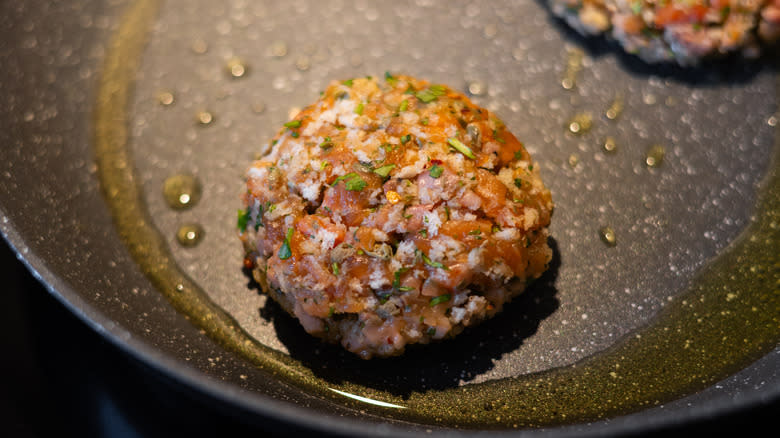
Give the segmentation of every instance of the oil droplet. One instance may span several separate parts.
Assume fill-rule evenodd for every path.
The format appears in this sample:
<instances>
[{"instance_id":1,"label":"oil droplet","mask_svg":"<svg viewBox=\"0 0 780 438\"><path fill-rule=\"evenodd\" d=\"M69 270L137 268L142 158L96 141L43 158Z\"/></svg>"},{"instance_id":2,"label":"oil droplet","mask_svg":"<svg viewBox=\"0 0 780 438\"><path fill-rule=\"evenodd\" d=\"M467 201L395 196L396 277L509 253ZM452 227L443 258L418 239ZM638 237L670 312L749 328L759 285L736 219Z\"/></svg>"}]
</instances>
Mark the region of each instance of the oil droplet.
<instances>
[{"instance_id":1,"label":"oil droplet","mask_svg":"<svg viewBox=\"0 0 780 438\"><path fill-rule=\"evenodd\" d=\"M214 121L214 117L212 113L208 111L204 110L203 111L199 111L196 115L196 121L201 125L205 126L210 124Z\"/></svg>"},{"instance_id":2,"label":"oil droplet","mask_svg":"<svg viewBox=\"0 0 780 438\"><path fill-rule=\"evenodd\" d=\"M199 55L204 54L208 51L208 45L205 40L201 39L197 39L197 40L193 42L191 48L194 53Z\"/></svg>"},{"instance_id":3,"label":"oil droplet","mask_svg":"<svg viewBox=\"0 0 780 438\"><path fill-rule=\"evenodd\" d=\"M575 86L578 73L582 70L582 63L584 55L584 50L577 48L573 48L567 50L567 67L561 82L562 88L569 90L573 89Z\"/></svg>"},{"instance_id":4,"label":"oil droplet","mask_svg":"<svg viewBox=\"0 0 780 438\"><path fill-rule=\"evenodd\" d=\"M171 92L167 91L163 91L158 93L157 98L159 104L164 106L168 106L172 105L175 101L175 97L174 96Z\"/></svg>"},{"instance_id":5,"label":"oil droplet","mask_svg":"<svg viewBox=\"0 0 780 438\"><path fill-rule=\"evenodd\" d=\"M485 26L483 30L483 34L486 38L490 39L496 36L498 32L498 27L494 24L489 24Z\"/></svg>"},{"instance_id":6,"label":"oil droplet","mask_svg":"<svg viewBox=\"0 0 780 438\"><path fill-rule=\"evenodd\" d=\"M226 68L230 76L234 78L240 78L245 76L248 71L248 67L242 59L238 58L231 58L228 62Z\"/></svg>"},{"instance_id":7,"label":"oil droplet","mask_svg":"<svg viewBox=\"0 0 780 438\"><path fill-rule=\"evenodd\" d=\"M616 247L616 236L614 231L610 226L606 226L599 229L599 234L600 238L605 245L609 247Z\"/></svg>"},{"instance_id":8,"label":"oil droplet","mask_svg":"<svg viewBox=\"0 0 780 438\"><path fill-rule=\"evenodd\" d=\"M660 145L654 145L648 149L645 158L645 163L648 167L653 168L660 167L663 161L665 154L665 148Z\"/></svg>"},{"instance_id":9,"label":"oil droplet","mask_svg":"<svg viewBox=\"0 0 780 438\"><path fill-rule=\"evenodd\" d=\"M612 153L616 152L617 148L617 144L614 138L610 136L608 136L605 140L603 146L603 148L604 152L608 153Z\"/></svg>"},{"instance_id":10,"label":"oil droplet","mask_svg":"<svg viewBox=\"0 0 780 438\"><path fill-rule=\"evenodd\" d=\"M587 112L583 113L580 113L574 116L568 124L567 127L570 132L574 134L582 134L590 130L592 126L592 115Z\"/></svg>"},{"instance_id":11,"label":"oil droplet","mask_svg":"<svg viewBox=\"0 0 780 438\"><path fill-rule=\"evenodd\" d=\"M257 114L262 114L265 110L265 104L261 102L256 102L251 105L251 107L252 111Z\"/></svg>"},{"instance_id":12,"label":"oil droplet","mask_svg":"<svg viewBox=\"0 0 780 438\"><path fill-rule=\"evenodd\" d=\"M166 179L163 186L163 195L168 205L172 208L178 210L182 210L190 208L196 204L200 199L202 194L202 188L200 183L193 175L177 174Z\"/></svg>"},{"instance_id":13,"label":"oil droplet","mask_svg":"<svg viewBox=\"0 0 780 438\"><path fill-rule=\"evenodd\" d=\"M358 54L353 54L350 58L350 65L354 67L358 67L362 65L363 61L362 57Z\"/></svg>"},{"instance_id":14,"label":"oil droplet","mask_svg":"<svg viewBox=\"0 0 780 438\"><path fill-rule=\"evenodd\" d=\"M617 119L623 111L624 107L624 101L623 97L619 95L620 96L616 96L612 103L605 113L606 117L611 120Z\"/></svg>"},{"instance_id":15,"label":"oil droplet","mask_svg":"<svg viewBox=\"0 0 780 438\"><path fill-rule=\"evenodd\" d=\"M194 247L201 241L205 233L201 225L197 224L187 224L180 226L175 236L179 244L185 247Z\"/></svg>"},{"instance_id":16,"label":"oil droplet","mask_svg":"<svg viewBox=\"0 0 780 438\"><path fill-rule=\"evenodd\" d=\"M309 57L307 56L302 56L298 58L297 59L295 63L296 68L301 71L306 71L310 69L311 65L311 61Z\"/></svg>"},{"instance_id":17,"label":"oil droplet","mask_svg":"<svg viewBox=\"0 0 780 438\"><path fill-rule=\"evenodd\" d=\"M487 90L487 86L484 82L480 81L470 81L467 85L467 90L470 95L475 96L480 96L485 94Z\"/></svg>"},{"instance_id":18,"label":"oil droplet","mask_svg":"<svg viewBox=\"0 0 780 438\"><path fill-rule=\"evenodd\" d=\"M568 159L568 163L571 168L574 168L578 165L579 161L579 157L575 154L571 154Z\"/></svg>"},{"instance_id":19,"label":"oil droplet","mask_svg":"<svg viewBox=\"0 0 780 438\"><path fill-rule=\"evenodd\" d=\"M286 56L288 52L288 48L286 43L282 41L275 41L270 47L270 52L273 57L280 58Z\"/></svg>"}]
</instances>

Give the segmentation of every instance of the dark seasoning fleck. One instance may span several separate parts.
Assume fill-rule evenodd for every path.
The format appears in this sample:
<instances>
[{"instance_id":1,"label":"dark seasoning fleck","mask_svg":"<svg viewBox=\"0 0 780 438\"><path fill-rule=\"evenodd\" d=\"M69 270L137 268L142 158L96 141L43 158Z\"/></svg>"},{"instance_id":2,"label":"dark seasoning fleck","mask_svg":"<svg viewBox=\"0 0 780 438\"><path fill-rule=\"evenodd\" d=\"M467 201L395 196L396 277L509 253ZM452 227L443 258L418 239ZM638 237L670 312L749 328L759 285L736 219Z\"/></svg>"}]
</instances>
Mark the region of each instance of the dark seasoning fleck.
<instances>
[{"instance_id":1,"label":"dark seasoning fleck","mask_svg":"<svg viewBox=\"0 0 780 438\"><path fill-rule=\"evenodd\" d=\"M331 62L347 52L341 47L319 46L310 54L311 68L301 71L292 64L302 52L299 40L278 41L279 23L273 32L246 26L268 43L268 56L243 50L242 62L256 66L249 75L221 74L218 79L194 75L200 65L225 66L220 54L249 44L241 32L222 35L208 27L186 30L201 17L192 15L201 5L206 17L214 13L214 3L198 1L188 9L167 2L158 20L185 34L201 35L183 55L178 66L167 62L171 47L164 33L154 33L141 70L167 72L138 81L132 107L134 117L148 111L145 130L134 131L129 143L143 182L143 197L152 219L143 217L143 208L123 212L129 221L119 224L143 248L149 248L156 231L137 227L131 219L142 219L174 234L190 212L172 212L160 195L159 181L173 162L196 170L207 184L209 202L194 210L211 236L193 247L171 249L176 260L226 273L218 281L188 270L195 282L189 284L177 268L146 269L162 285L183 285L178 294L190 300L179 304L203 329L256 364L276 370L280 377L325 397L348 403L324 389L328 387L408 407L402 412L360 404L361 408L385 416L457 427L501 428L528 427L593 420L649 407L710 385L767 350L778 341L778 296L754 292L776 290L778 256L771 243L779 240L778 176L774 172L764 187L755 225L748 220L756 199L752 190L777 148L771 144L777 130L767 122L776 111L776 81L768 73L756 72L750 87L737 83L730 89L704 90L682 81L647 74L631 76L610 57L591 61L586 54L574 54L581 66L572 66L558 34L551 40L534 39L546 31L533 17L544 13L535 2L460 8L432 4L432 15L457 38L447 42L453 55L420 49L422 57L442 57L419 72L445 83L464 83L446 73L464 64L455 46L464 43L459 33L481 46L486 22L495 21L496 42L508 37L504 51L524 56L502 57L488 50L465 61L485 77L485 93L471 93L499 112L520 140L526 139L552 187L557 205L553 231L563 261L555 275L536 290L538 302L554 302L556 310L531 322L533 336L520 332L505 332L509 351L489 341L502 326L500 322L466 339L469 354L437 349L453 359L446 369L427 370L423 364L408 375L401 366L379 379L356 372L351 380L334 382L289 339L279 339L273 324L255 325L256 315L243 309L260 307L260 298L235 299L234 286L244 284L233 260L214 261L213 254L231 254L235 226L263 226L240 212L226 221L223 214L234 203L235 167L257 152L257 132L271 132L289 118L288 109L270 103L311 101L309 86L343 75ZM133 170L129 166L100 174L103 180L122 189L112 203L133 206L119 177ZM688 113L696 108L738 105L750 100L755 110L748 115ZM365 53L391 51L380 30L356 42ZM397 25L417 29L413 40L435 37L422 23L426 16L412 14ZM606 333L597 321L613 312L636 322ZM620 231L615 248L605 248L597 231L606 224ZM729 137L739 144L714 157L702 148ZM376 71L396 69L380 58L366 57L361 69ZM350 362L323 347L315 357L328 356L330 371ZM337 40L332 30L319 24L299 31L322 33L318 41ZM692 237L692 217L720 239ZM571 131L571 116L588 111L592 120ZM646 153L652 145L666 145L660 159L648 164ZM618 100L613 91L598 86L608 76L625 93ZM265 16L288 16L281 5L263 5ZM360 175L338 180L350 190L361 190ZM246 330L237 331L219 315L222 308ZM726 244L750 224L747 237L726 250ZM171 105L156 101L159 90L171 90ZM436 87L409 98L424 101L435 97ZM529 320L526 309L512 308L508 317ZM517 28L526 29L536 46L512 34ZM597 303L589 299L584 289L602 290ZM691 283L687 292L671 287L682 279ZM252 102L270 102L263 112L252 111ZM451 147L469 159L469 151L453 140ZM326 14L360 14L347 6ZM396 32L402 45L412 43L412 36ZM100 168L106 167L112 152L103 151ZM714 120L723 121L707 132L700 127ZM378 7L391 18L395 8L384 4ZM223 101L209 90L230 90ZM652 320L651 328L622 337ZM571 155L579 157L574 169L565 165ZM203 147L222 152L229 146L237 152L210 154ZM215 301L216 308L199 305L206 297ZM588 253L587 263L577 264L577 254ZM629 259L644 266L640 271L625 264ZM604 140L608 137L621 147L608 149ZM732 216L724 224L722 212L727 205ZM212 108L207 115L197 111L204 104ZM168 298L175 287L160 287ZM542 347L545 342L556 344L557 351ZM106 108L106 115L117 115L118 108ZM432 298L431 307L450 297ZM220 333L230 332L236 337L222 340ZM130 87L119 75L114 83ZM393 169L372 169L380 176ZM542 90L556 88L550 99ZM384 381L405 389L388 389ZM588 357L574 369L569 364ZM697 268L712 260L705 272ZM360 30L347 24L346 33ZM411 352L407 361L420 360ZM298 126L284 126L293 134ZM664 217L676 219L664 226Z\"/></svg>"}]
</instances>

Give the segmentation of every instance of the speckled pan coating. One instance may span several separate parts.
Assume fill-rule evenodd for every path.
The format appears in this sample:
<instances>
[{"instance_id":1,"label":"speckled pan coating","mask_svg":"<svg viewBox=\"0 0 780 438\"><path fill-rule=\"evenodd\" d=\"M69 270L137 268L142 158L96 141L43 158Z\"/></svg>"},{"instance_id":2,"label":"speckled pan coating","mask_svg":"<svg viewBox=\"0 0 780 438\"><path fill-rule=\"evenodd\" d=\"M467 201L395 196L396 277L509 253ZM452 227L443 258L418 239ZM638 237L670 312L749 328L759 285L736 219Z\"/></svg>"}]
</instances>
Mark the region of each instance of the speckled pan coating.
<instances>
[{"instance_id":1,"label":"speckled pan coating","mask_svg":"<svg viewBox=\"0 0 780 438\"><path fill-rule=\"evenodd\" d=\"M647 66L598 42L585 42L557 24L539 2L407 2L164 2L155 24L135 82L110 82L113 92L130 89L128 105L113 109L111 123L131 141L113 145L131 155L103 155L105 172L141 185L138 194L120 184L103 199L92 149L96 84L110 54L124 66L131 60L108 42L129 2L56 3L32 0L2 4L3 35L0 116L0 228L56 295L105 336L140 359L258 425L275 420L348 434L391 433L467 435L449 427L498 428L553 426L552 430L525 430L526 435L631 431L712 415L778 395L776 335L757 328L777 328L777 301L763 293L776 283L777 213L776 145L778 68L769 61L690 72ZM236 271L235 216L231 213L244 164L261 151L257 132L272 132L289 118L290 109L312 101L330 78L397 70L474 90L476 102L498 113L542 165L557 203L552 245L559 256L520 305L452 343L373 367L311 342L282 311L248 290L248 277ZM169 210L160 191L167 176L187 171L205 183L201 201L189 211ZM165 252L143 259L151 245L124 245L137 227L152 227ZM179 248L175 234L180 224L196 222L207 230L204 240L194 248ZM586 49L574 89L560 88L570 50ZM573 115L590 111L594 126L577 136L565 130ZM655 143L667 150L661 168L646 168L644 154ZM185 315L169 304L202 302L198 289L216 305ZM118 212L136 228L115 228L106 199L125 201ZM235 79L225 68L234 56L246 61L249 73ZM381 407L350 399L328 387L405 407ZM614 121L602 116L619 94L624 98L624 112ZM597 231L607 224L616 231L617 246L606 248ZM152 274L173 273L154 284L139 267L140 259ZM634 351L641 361L622 362L611 354ZM194 119L205 108L216 117L206 126ZM159 91L172 91L174 104L160 105ZM602 153L605 137L614 137L616 152ZM580 415L562 419L555 407ZM213 318L223 310L234 319ZM141 199L143 208L126 209Z\"/></svg>"}]
</instances>

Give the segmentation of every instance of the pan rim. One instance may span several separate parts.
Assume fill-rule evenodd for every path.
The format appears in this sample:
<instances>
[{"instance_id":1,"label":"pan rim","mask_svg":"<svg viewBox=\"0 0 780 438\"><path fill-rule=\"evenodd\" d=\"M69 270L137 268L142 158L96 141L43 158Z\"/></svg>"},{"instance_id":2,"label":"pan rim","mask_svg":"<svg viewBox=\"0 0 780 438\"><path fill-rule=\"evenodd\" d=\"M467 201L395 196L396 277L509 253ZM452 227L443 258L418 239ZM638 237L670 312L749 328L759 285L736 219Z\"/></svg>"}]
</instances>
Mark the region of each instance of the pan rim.
<instances>
[{"instance_id":1,"label":"pan rim","mask_svg":"<svg viewBox=\"0 0 780 438\"><path fill-rule=\"evenodd\" d=\"M581 437L610 435L616 436L640 432L651 432L706 420L719 416L733 414L780 400L780 384L742 389L738 398L727 392L721 393L685 409L650 409L594 422L533 429L479 431L437 428L411 423L414 427L407 428L395 423L380 424L367 423L344 417L340 418L283 402L262 394L243 390L228 382L221 382L159 350L133 335L130 330L120 325L91 305L73 288L51 270L46 261L28 247L21 234L9 220L0 225L0 233L18 259L45 290L83 323L123 353L159 374L205 397L239 410L250 416L270 418L284 424L290 424L317 432L325 432L342 436L364 436L368 433L381 436L450 436L454 437L477 436L484 433L523 437L544 436L564 437L575 436ZM771 356L780 354L780 345L740 371L744 372L755 368L757 363ZM0 204L0 216L8 218L4 207ZM697 394L689 394L686 398Z\"/></svg>"}]
</instances>

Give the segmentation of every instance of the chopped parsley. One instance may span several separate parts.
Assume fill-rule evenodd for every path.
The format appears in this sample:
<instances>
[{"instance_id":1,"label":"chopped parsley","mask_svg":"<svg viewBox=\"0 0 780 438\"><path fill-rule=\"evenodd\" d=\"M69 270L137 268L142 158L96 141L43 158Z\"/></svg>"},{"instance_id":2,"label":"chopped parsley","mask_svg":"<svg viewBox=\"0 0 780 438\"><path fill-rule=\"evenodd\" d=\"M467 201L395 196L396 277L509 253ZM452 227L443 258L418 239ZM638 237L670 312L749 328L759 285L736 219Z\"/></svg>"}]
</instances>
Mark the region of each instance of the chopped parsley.
<instances>
[{"instance_id":1,"label":"chopped parsley","mask_svg":"<svg viewBox=\"0 0 780 438\"><path fill-rule=\"evenodd\" d=\"M384 178L388 177L391 170L397 165L393 164L388 164L377 168L373 170L374 173Z\"/></svg>"},{"instance_id":2,"label":"chopped parsley","mask_svg":"<svg viewBox=\"0 0 780 438\"><path fill-rule=\"evenodd\" d=\"M297 128L301 126L301 121L299 120L293 120L284 124L285 127L290 128Z\"/></svg>"},{"instance_id":3,"label":"chopped parsley","mask_svg":"<svg viewBox=\"0 0 780 438\"><path fill-rule=\"evenodd\" d=\"M356 176L345 181L345 188L350 191L360 191L364 189L367 183L363 180L360 176Z\"/></svg>"},{"instance_id":4,"label":"chopped parsley","mask_svg":"<svg viewBox=\"0 0 780 438\"><path fill-rule=\"evenodd\" d=\"M339 266L337 262L333 262L331 268L332 266L332 271L335 276L338 276L340 272L340 270Z\"/></svg>"},{"instance_id":5,"label":"chopped parsley","mask_svg":"<svg viewBox=\"0 0 780 438\"><path fill-rule=\"evenodd\" d=\"M409 103L408 100L404 99L406 100L402 101L399 107L399 112L403 112L407 110L408 108Z\"/></svg>"},{"instance_id":6,"label":"chopped parsley","mask_svg":"<svg viewBox=\"0 0 780 438\"><path fill-rule=\"evenodd\" d=\"M493 136L495 140L502 144L506 142L504 138L500 137L499 138L499 134L498 130L494 129L493 132Z\"/></svg>"},{"instance_id":7,"label":"chopped parsley","mask_svg":"<svg viewBox=\"0 0 780 438\"><path fill-rule=\"evenodd\" d=\"M343 83L341 84L348 86L346 87L351 87L353 84L353 79L349 79L341 82Z\"/></svg>"},{"instance_id":8,"label":"chopped parsley","mask_svg":"<svg viewBox=\"0 0 780 438\"><path fill-rule=\"evenodd\" d=\"M250 213L249 209L245 210L238 209L238 213L237 226L241 232L245 232L250 219Z\"/></svg>"},{"instance_id":9,"label":"chopped parsley","mask_svg":"<svg viewBox=\"0 0 780 438\"><path fill-rule=\"evenodd\" d=\"M409 268L400 268L400 269L394 272L393 277L392 287L400 290L401 287L400 282L401 275L409 270Z\"/></svg>"},{"instance_id":10,"label":"chopped parsley","mask_svg":"<svg viewBox=\"0 0 780 438\"><path fill-rule=\"evenodd\" d=\"M410 134L406 134L400 138L400 141L404 144L411 140L411 136Z\"/></svg>"},{"instance_id":11,"label":"chopped parsley","mask_svg":"<svg viewBox=\"0 0 780 438\"><path fill-rule=\"evenodd\" d=\"M355 109L354 112L359 115L362 115L364 110L364 103L362 102L360 102Z\"/></svg>"},{"instance_id":12,"label":"chopped parsley","mask_svg":"<svg viewBox=\"0 0 780 438\"><path fill-rule=\"evenodd\" d=\"M433 307L437 305L448 301L452 298L450 294L444 294L439 296L435 297L430 300L429 305L431 307Z\"/></svg>"},{"instance_id":13,"label":"chopped parsley","mask_svg":"<svg viewBox=\"0 0 780 438\"><path fill-rule=\"evenodd\" d=\"M323 141L319 145L320 148L324 149L328 149L334 146L334 144L331 139L330 137L325 137Z\"/></svg>"},{"instance_id":14,"label":"chopped parsley","mask_svg":"<svg viewBox=\"0 0 780 438\"><path fill-rule=\"evenodd\" d=\"M429 172L430 176L435 179L438 179L442 174L444 169L440 166L435 164L431 168Z\"/></svg>"},{"instance_id":15,"label":"chopped parsley","mask_svg":"<svg viewBox=\"0 0 780 438\"><path fill-rule=\"evenodd\" d=\"M284 241L277 254L280 260L285 260L290 258L292 254L290 247L290 241L292 237L294 230L293 228L289 228L286 234Z\"/></svg>"},{"instance_id":16,"label":"chopped parsley","mask_svg":"<svg viewBox=\"0 0 780 438\"><path fill-rule=\"evenodd\" d=\"M519 188L522 188L523 182L523 180L519 178L515 178L514 181L515 186Z\"/></svg>"},{"instance_id":17,"label":"chopped parsley","mask_svg":"<svg viewBox=\"0 0 780 438\"><path fill-rule=\"evenodd\" d=\"M352 191L360 191L367 185L366 181L361 178L360 175L354 172L352 172L345 175L338 177L331 185L332 187L336 186L342 179L345 183L345 189Z\"/></svg>"},{"instance_id":18,"label":"chopped parsley","mask_svg":"<svg viewBox=\"0 0 780 438\"><path fill-rule=\"evenodd\" d=\"M419 100L425 103L429 103L436 100L439 96L443 96L446 92L446 88L441 85L432 85L427 88L423 90L416 92L415 95Z\"/></svg>"},{"instance_id":19,"label":"chopped parsley","mask_svg":"<svg viewBox=\"0 0 780 438\"><path fill-rule=\"evenodd\" d=\"M461 153L471 159L476 159L476 157L471 149L459 140L453 137L447 140L448 144Z\"/></svg>"},{"instance_id":20,"label":"chopped parsley","mask_svg":"<svg viewBox=\"0 0 780 438\"><path fill-rule=\"evenodd\" d=\"M477 229L472 230L467 233L470 235L480 235L482 233L481 229L477 228Z\"/></svg>"},{"instance_id":21,"label":"chopped parsley","mask_svg":"<svg viewBox=\"0 0 780 438\"><path fill-rule=\"evenodd\" d=\"M519 150L514 153L514 158L517 160L519 160L523 158L522 150Z\"/></svg>"},{"instance_id":22,"label":"chopped parsley","mask_svg":"<svg viewBox=\"0 0 780 438\"><path fill-rule=\"evenodd\" d=\"M445 266L439 262L432 261L426 254L421 252L422 259L425 264L432 267L446 270L450 270Z\"/></svg>"},{"instance_id":23,"label":"chopped parsley","mask_svg":"<svg viewBox=\"0 0 780 438\"><path fill-rule=\"evenodd\" d=\"M392 86L396 86L395 85L397 82L397 78L396 78L388 71L387 70L384 74L384 78L386 82Z\"/></svg>"}]
</instances>

